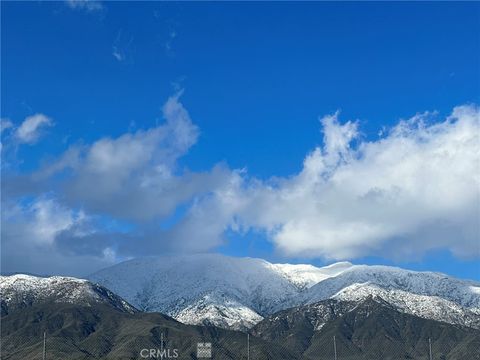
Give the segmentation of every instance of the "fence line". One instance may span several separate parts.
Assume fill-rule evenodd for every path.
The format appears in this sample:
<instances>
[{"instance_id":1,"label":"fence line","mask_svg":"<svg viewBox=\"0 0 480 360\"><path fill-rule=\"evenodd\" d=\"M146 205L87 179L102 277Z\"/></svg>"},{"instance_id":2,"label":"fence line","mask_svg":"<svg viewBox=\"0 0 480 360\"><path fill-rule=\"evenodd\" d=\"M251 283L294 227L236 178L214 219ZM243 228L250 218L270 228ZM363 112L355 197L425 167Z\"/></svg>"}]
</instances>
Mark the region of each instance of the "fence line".
<instances>
[{"instance_id":1,"label":"fence line","mask_svg":"<svg viewBox=\"0 0 480 360\"><path fill-rule=\"evenodd\" d=\"M111 356L108 351L102 354L102 343L97 348L74 344L69 340L44 331L43 336L28 344L16 343L2 341L2 353L1 359L7 360L26 359L34 360L101 359L165 359L174 358L178 359L259 360L369 360L398 360L402 359L419 360L475 360L480 359L480 339L467 342L429 338L425 340L406 339L404 342L379 340L377 346L369 345L360 339L347 339L339 333L332 336L330 347L323 343L315 343L315 338L301 351L294 351L285 345L287 339L274 342L267 342L249 334L236 332L230 336L220 336L216 334L208 333L186 337L174 337L168 331L160 332L157 344L149 338L131 342L131 346L119 357Z\"/></svg>"}]
</instances>

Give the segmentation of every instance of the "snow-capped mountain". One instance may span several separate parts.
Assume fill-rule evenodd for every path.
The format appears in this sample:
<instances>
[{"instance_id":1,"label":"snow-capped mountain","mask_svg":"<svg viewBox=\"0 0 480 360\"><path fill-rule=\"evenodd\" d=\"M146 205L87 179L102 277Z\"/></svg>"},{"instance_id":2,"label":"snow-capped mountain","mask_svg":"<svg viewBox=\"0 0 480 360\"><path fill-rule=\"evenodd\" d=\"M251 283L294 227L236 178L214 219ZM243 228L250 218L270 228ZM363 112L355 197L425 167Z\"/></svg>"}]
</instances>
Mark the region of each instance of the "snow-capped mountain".
<instances>
[{"instance_id":1,"label":"snow-capped mountain","mask_svg":"<svg viewBox=\"0 0 480 360\"><path fill-rule=\"evenodd\" d=\"M308 265L272 264L264 260L249 258L236 258L213 254L202 254L189 256L146 258L127 261L93 274L89 279L112 290L140 309L147 311L157 311L165 313L184 323L191 324L209 323L221 327L239 329L249 328L260 321L264 316L296 304L300 294L312 285L344 271L351 264L345 263L332 267L320 268Z\"/></svg>"},{"instance_id":2,"label":"snow-capped mountain","mask_svg":"<svg viewBox=\"0 0 480 360\"><path fill-rule=\"evenodd\" d=\"M360 301L346 301L330 299L284 310L267 317L250 330L251 334L273 343L278 343L295 352L303 355L305 359L334 359L334 349L338 348L339 358L358 359L428 359L427 344L434 350L432 359L480 359L479 345L480 330L422 318L402 312L385 300L374 296L370 296ZM332 339L335 335L336 347L332 346Z\"/></svg>"},{"instance_id":3,"label":"snow-capped mountain","mask_svg":"<svg viewBox=\"0 0 480 360\"><path fill-rule=\"evenodd\" d=\"M401 311L424 318L473 327L480 328L480 284L474 282L459 280L439 273L427 272L416 272L393 267L356 265L347 269L336 276L320 282L303 293L301 303L313 303L327 299L335 299L349 301L362 301L371 296L382 298Z\"/></svg>"},{"instance_id":4,"label":"snow-capped mountain","mask_svg":"<svg viewBox=\"0 0 480 360\"><path fill-rule=\"evenodd\" d=\"M0 286L2 315L7 314L10 310L47 302L76 304L84 306L92 306L98 304L104 304L114 308L123 312L135 313L137 310L121 298L107 289L97 284L92 283L87 280L70 277L53 276L51 277L39 277L30 275L16 274L18 275L0 276Z\"/></svg>"},{"instance_id":5,"label":"snow-capped mountain","mask_svg":"<svg viewBox=\"0 0 480 360\"><path fill-rule=\"evenodd\" d=\"M324 267L316 267L309 265L273 264L261 259L228 257L216 254L204 254L191 256L146 258L127 261L93 274L89 279L112 290L140 309L147 311L160 311L186 324L198 324L207 323L226 328L241 329L250 328L265 317L283 309L317 302L326 299L333 299L357 302L362 301L371 295L382 298L400 311L428 319L480 328L480 284L469 281L464 281L436 273L410 271L392 267L356 265L343 262Z\"/></svg>"}]
</instances>

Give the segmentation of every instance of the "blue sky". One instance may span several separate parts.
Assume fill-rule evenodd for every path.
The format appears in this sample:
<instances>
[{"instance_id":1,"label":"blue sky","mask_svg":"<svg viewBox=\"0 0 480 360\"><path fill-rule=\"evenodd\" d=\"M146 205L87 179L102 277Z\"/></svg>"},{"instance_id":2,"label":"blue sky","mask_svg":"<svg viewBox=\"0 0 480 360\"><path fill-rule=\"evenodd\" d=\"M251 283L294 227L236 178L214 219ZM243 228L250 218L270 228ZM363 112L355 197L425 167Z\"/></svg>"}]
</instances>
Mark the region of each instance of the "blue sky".
<instances>
[{"instance_id":1,"label":"blue sky","mask_svg":"<svg viewBox=\"0 0 480 360\"><path fill-rule=\"evenodd\" d=\"M98 267L133 256L174 251L217 251L236 256L259 256L275 261L308 261L319 265L345 259L358 263L384 263L424 270L442 271L461 277L480 280L478 218L478 207L467 200L459 204L440 200L442 213L426 205L455 192L443 185L423 201L407 203L418 212L412 220L404 207L397 214L407 230L376 213L364 217L360 202L346 220L341 213L352 191L399 188L407 192L413 189L394 183L365 184L339 188L335 179L353 168L360 174L377 174L370 168L359 166L368 155L361 150L373 143L371 152L381 151L382 143L398 143L393 131L400 121L430 111L403 137L416 143L429 165L435 144L455 131L445 125L440 132L432 126L445 123L455 107L470 106L469 110L457 111L456 121L470 124L469 132L478 130L478 109L480 89L480 36L478 31L479 3L162 3L158 2L126 3L2 2L1 117L10 126L3 134L2 203L2 270L82 274L89 259ZM104 184L99 175L88 177L96 143L103 138L115 155L152 151L142 167L120 167L130 159L119 160L107 178L119 176L119 184ZM140 215L118 209L138 206L128 195L113 193L115 205L108 206L109 198L91 200L86 189L96 189L93 179L108 187L119 185L124 192L158 199L164 208ZM311 212L288 214L277 210L298 205L282 201L297 190L310 189ZM334 149L342 159L328 160L325 133L329 129L352 147ZM36 181L52 165L57 165L70 148L81 149L77 159L59 172ZM15 248L42 252L49 263L20 264ZM24 120L41 113L34 138L21 138L18 131ZM14 224L25 224L40 231L45 240L30 244ZM324 229L361 224L367 237L352 236L328 231ZM153 181L152 169L175 179L155 184L155 192L144 193L144 178ZM153 149L139 149L135 141L144 144L151 140L145 133L166 123L175 124L152 135ZM334 215L317 227L316 219L336 202L331 198L341 199ZM317 146L325 155L310 156L312 163L324 162L331 167L324 171L304 164ZM423 174L411 175L417 192L426 176L442 176L437 168ZM469 181L457 198L477 199L478 193ZM467 165L451 169L454 174L474 177ZM311 168L330 180L311 184ZM328 234L340 238L341 249L327 243ZM54 216L47 222L58 227L45 229L41 216ZM457 214L445 230L437 230L450 221L449 210ZM340 111L331 123L318 120ZM253 215L252 209L261 209L273 216ZM125 134L138 134L133 139L114 141ZM427 135L423 134L419 122L426 122ZM454 186L456 177L440 182ZM171 186L166 197L158 188ZM415 157L406 153L402 164ZM171 114L164 109L170 98Z\"/></svg>"}]
</instances>

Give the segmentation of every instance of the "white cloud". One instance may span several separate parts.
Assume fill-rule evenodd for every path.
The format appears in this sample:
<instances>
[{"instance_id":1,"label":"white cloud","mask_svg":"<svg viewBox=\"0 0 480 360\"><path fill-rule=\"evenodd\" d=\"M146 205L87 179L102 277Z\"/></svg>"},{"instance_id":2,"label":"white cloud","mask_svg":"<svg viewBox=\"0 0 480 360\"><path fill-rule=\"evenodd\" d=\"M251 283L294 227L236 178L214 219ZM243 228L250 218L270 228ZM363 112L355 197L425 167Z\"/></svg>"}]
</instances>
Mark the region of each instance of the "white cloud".
<instances>
[{"instance_id":1,"label":"white cloud","mask_svg":"<svg viewBox=\"0 0 480 360\"><path fill-rule=\"evenodd\" d=\"M113 47L112 54L117 61L121 62L125 60L125 56L122 51L121 53L117 46L114 45Z\"/></svg>"},{"instance_id":2,"label":"white cloud","mask_svg":"<svg viewBox=\"0 0 480 360\"><path fill-rule=\"evenodd\" d=\"M343 125L339 124L338 119L339 112L338 111L333 115L325 116L320 121L323 127L324 139L324 155L322 159L326 166L334 166L347 161L351 160L350 145L351 141L358 136L357 123L349 121ZM314 169L317 174L322 171L321 169Z\"/></svg>"},{"instance_id":3,"label":"white cloud","mask_svg":"<svg viewBox=\"0 0 480 360\"><path fill-rule=\"evenodd\" d=\"M245 170L230 170L226 165L218 165L206 172L191 172L178 168L178 161L198 140L199 130L180 101L181 92L167 99L162 109L164 123L150 129L127 133L116 138L102 138L92 143L72 146L58 159L27 176L2 179L2 189L6 199L13 202L24 194L36 196L36 201L27 208L19 205L2 208L2 239L6 239L8 252L29 251L38 247L58 260L64 270L83 267L76 259L88 259L99 266L127 257L176 251L207 251L225 243L227 232L234 231L248 235L249 230L264 232L277 249L287 256L317 257L329 259L348 259L374 255L392 258L412 259L434 249L446 249L458 256L480 256L480 115L477 106L461 106L454 109L451 115L441 121L432 121L432 113L419 114L383 131L377 140L361 140L358 122L339 123L339 113L323 117L320 121L324 136L323 144L306 155L301 172L292 176L262 181L248 176ZM129 223L134 229L125 233L112 233L105 224L88 221L97 215ZM16 217L8 217L9 208L19 210ZM61 203L44 196L53 193ZM16 264L7 259L11 269ZM23 247L9 245L23 243ZM164 221L171 224L164 228Z\"/></svg>"},{"instance_id":4,"label":"white cloud","mask_svg":"<svg viewBox=\"0 0 480 360\"><path fill-rule=\"evenodd\" d=\"M6 118L2 118L1 120L0 118L0 135L2 135L2 138L0 142L0 150L2 153L3 156L4 148L4 144L3 146L4 139L3 137L4 133L13 128L13 124L10 120ZM6 165L6 161L3 159L2 159L3 161L2 165L4 169Z\"/></svg>"},{"instance_id":5,"label":"white cloud","mask_svg":"<svg viewBox=\"0 0 480 360\"><path fill-rule=\"evenodd\" d=\"M429 124L430 113L421 114L400 122L376 141L360 141L356 122L338 123L338 113L321 119L324 136L324 146L316 148L305 158L302 171L294 176L263 181L247 178L245 172L235 172L230 175L230 181L215 189L210 196L201 199L193 206L176 231L184 238L203 239L202 243L214 247L222 243L226 229L242 232L249 230L263 231L282 253L288 256L317 257L331 259L349 259L372 255L411 260L421 257L428 250L447 249L459 257L480 256L480 119L478 107L462 106L454 109L452 114L443 121ZM351 146L354 139L358 146Z\"/></svg>"},{"instance_id":6,"label":"white cloud","mask_svg":"<svg viewBox=\"0 0 480 360\"><path fill-rule=\"evenodd\" d=\"M191 201L194 196L217 186L229 173L221 165L210 172L194 173L177 169L177 160L186 153L196 143L199 133L197 126L193 124L188 113L180 102L179 93L167 100L162 110L165 121L162 125L146 130L139 130L133 133L127 133L117 138L103 138L90 145L72 147L60 158L34 175L36 179L47 179L60 172L66 172L67 176L61 184L67 202L73 206L80 204L88 211L107 214L127 220L140 221L148 221L167 216L180 204Z\"/></svg>"},{"instance_id":7,"label":"white cloud","mask_svg":"<svg viewBox=\"0 0 480 360\"><path fill-rule=\"evenodd\" d=\"M177 36L177 32L175 30L171 30L168 34L167 40L166 41L164 45L165 47L166 54L169 56L174 56L173 45L173 43Z\"/></svg>"},{"instance_id":8,"label":"white cloud","mask_svg":"<svg viewBox=\"0 0 480 360\"><path fill-rule=\"evenodd\" d=\"M358 134L355 123L349 122L344 125L338 123L337 114L323 118L324 146L317 148L305 158L303 170L294 177L278 180L273 184L265 183L245 184L237 189L238 193L233 214L243 226L265 230L278 248L288 255L319 257L338 259L374 255L383 255L391 258L421 256L426 250L445 248L460 256L480 256L480 231L479 227L480 205L480 119L478 107L462 106L454 109L452 114L442 122L427 125L428 114L418 115L408 121L402 121L385 136L375 141L361 141L355 149L349 144Z\"/></svg>"},{"instance_id":9,"label":"white cloud","mask_svg":"<svg viewBox=\"0 0 480 360\"><path fill-rule=\"evenodd\" d=\"M16 209L15 216L2 216L3 237L9 245L5 251L18 253L19 246L12 244L22 242L25 254L35 252L40 244L43 252L59 259L64 270L73 271L67 260L72 256L89 257L99 263L114 259L113 253L123 257L189 249L205 250L217 244L214 237L211 242L206 239L222 230L215 225L209 230L198 221L181 232L177 226L166 227L161 224L175 216L176 211L191 213L188 209L192 203L227 184L232 172L224 165L216 165L209 171L193 173L178 167L177 162L197 141L199 130L179 100L181 91L166 101L162 109L164 123L152 128L124 134L116 138L102 138L90 144L77 144L67 149L58 159L46 164L33 173L22 175L7 173L2 180L3 201L2 211L9 208ZM126 233L101 221L80 221L80 213L86 219L110 219L118 221L132 230ZM45 199L45 194L58 200L35 201L30 207L20 206L25 198ZM14 261L7 259L4 266L9 272L19 267ZM81 213L71 209L83 209ZM192 220L196 216L186 216Z\"/></svg>"},{"instance_id":10,"label":"white cloud","mask_svg":"<svg viewBox=\"0 0 480 360\"><path fill-rule=\"evenodd\" d=\"M60 204L56 199L42 195L25 204L3 200L1 213L2 223L1 229L2 247L1 257L2 271L18 271L45 274L85 275L97 269L113 264L116 260L114 251L106 246L96 254L91 250L73 253L59 246L58 240L63 234L67 235L72 243L71 247L85 248L84 237L92 232L89 227L89 220L82 211L75 211Z\"/></svg>"},{"instance_id":11,"label":"white cloud","mask_svg":"<svg viewBox=\"0 0 480 360\"><path fill-rule=\"evenodd\" d=\"M19 204L14 206L6 204L6 208L2 212L2 222L9 223L15 223L21 228L26 224L28 224L24 230L30 234L31 242L37 244L52 245L56 237L59 233L70 229L84 219L84 214L81 212L75 212L66 208L51 198L38 198L28 205L21 205Z\"/></svg>"},{"instance_id":12,"label":"white cloud","mask_svg":"<svg viewBox=\"0 0 480 360\"><path fill-rule=\"evenodd\" d=\"M133 36L126 36L121 29L117 34L112 46L112 54L115 59L120 62L126 62L133 63L133 54L134 50L133 43L134 39Z\"/></svg>"},{"instance_id":13,"label":"white cloud","mask_svg":"<svg viewBox=\"0 0 480 360\"><path fill-rule=\"evenodd\" d=\"M3 119L0 119L0 134L1 134L5 131L12 128L13 126L13 124L10 119L5 118L1 118Z\"/></svg>"},{"instance_id":14,"label":"white cloud","mask_svg":"<svg viewBox=\"0 0 480 360\"><path fill-rule=\"evenodd\" d=\"M100 1L90 0L66 0L66 3L69 8L79 10L84 10L90 12L99 11L104 9L103 5Z\"/></svg>"},{"instance_id":15,"label":"white cloud","mask_svg":"<svg viewBox=\"0 0 480 360\"><path fill-rule=\"evenodd\" d=\"M71 228L81 215L75 216L72 211L68 210L56 203L52 199L40 200L33 204L29 210L32 214L33 218L30 224L36 233L33 240L44 243L52 244L57 234L70 228Z\"/></svg>"},{"instance_id":16,"label":"white cloud","mask_svg":"<svg viewBox=\"0 0 480 360\"><path fill-rule=\"evenodd\" d=\"M50 118L43 114L38 113L34 115L27 117L22 123L15 131L15 137L19 143L23 143L30 144L34 144L40 137L44 128L53 126L53 122Z\"/></svg>"}]
</instances>

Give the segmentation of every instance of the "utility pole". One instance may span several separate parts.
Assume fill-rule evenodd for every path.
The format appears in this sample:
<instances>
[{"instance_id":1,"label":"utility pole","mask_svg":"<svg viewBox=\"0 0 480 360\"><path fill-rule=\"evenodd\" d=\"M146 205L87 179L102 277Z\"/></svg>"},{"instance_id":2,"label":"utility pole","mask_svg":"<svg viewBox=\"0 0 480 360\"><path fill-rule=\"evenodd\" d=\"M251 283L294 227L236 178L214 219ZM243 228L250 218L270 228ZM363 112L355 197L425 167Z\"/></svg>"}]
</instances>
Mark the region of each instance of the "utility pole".
<instances>
[{"instance_id":1,"label":"utility pole","mask_svg":"<svg viewBox=\"0 0 480 360\"><path fill-rule=\"evenodd\" d=\"M337 353L336 342L336 338L334 334L333 338L334 350L334 360L337 360Z\"/></svg>"},{"instance_id":2,"label":"utility pole","mask_svg":"<svg viewBox=\"0 0 480 360\"><path fill-rule=\"evenodd\" d=\"M250 356L249 341L249 333L247 333L247 360L250 360Z\"/></svg>"},{"instance_id":3,"label":"utility pole","mask_svg":"<svg viewBox=\"0 0 480 360\"><path fill-rule=\"evenodd\" d=\"M431 338L429 338L429 359L432 360L432 351L431 342Z\"/></svg>"},{"instance_id":4,"label":"utility pole","mask_svg":"<svg viewBox=\"0 0 480 360\"><path fill-rule=\"evenodd\" d=\"M43 354L42 359L45 360L46 360L46 333L44 330L43 343Z\"/></svg>"}]
</instances>

